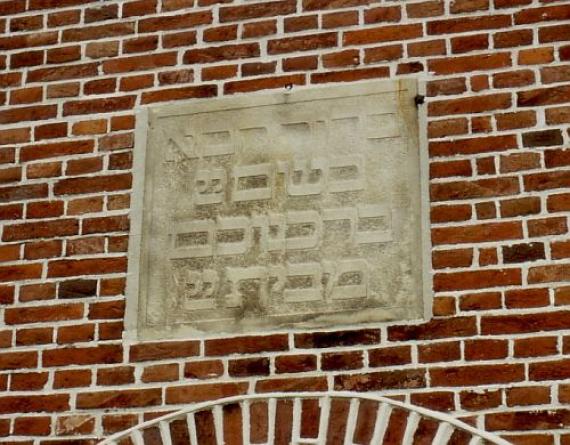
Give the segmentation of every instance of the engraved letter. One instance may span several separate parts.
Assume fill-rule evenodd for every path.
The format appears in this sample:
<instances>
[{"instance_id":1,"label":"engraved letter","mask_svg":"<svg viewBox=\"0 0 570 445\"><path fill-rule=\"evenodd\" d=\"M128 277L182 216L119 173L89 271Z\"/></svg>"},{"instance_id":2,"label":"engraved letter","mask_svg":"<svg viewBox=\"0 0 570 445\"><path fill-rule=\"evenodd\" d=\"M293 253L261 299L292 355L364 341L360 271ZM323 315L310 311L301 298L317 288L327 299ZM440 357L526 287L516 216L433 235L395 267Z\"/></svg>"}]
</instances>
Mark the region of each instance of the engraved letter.
<instances>
[{"instance_id":1,"label":"engraved letter","mask_svg":"<svg viewBox=\"0 0 570 445\"><path fill-rule=\"evenodd\" d=\"M363 190L365 188L364 179L364 161L362 156L356 155L346 156L333 158L329 164L328 187L329 192L334 193Z\"/></svg>"},{"instance_id":2,"label":"engraved letter","mask_svg":"<svg viewBox=\"0 0 570 445\"><path fill-rule=\"evenodd\" d=\"M172 250L170 258L177 259L203 257L211 257L213 254L213 247L214 241L213 237L215 224L213 220L196 220L177 224L175 227L172 244Z\"/></svg>"},{"instance_id":3,"label":"engraved letter","mask_svg":"<svg viewBox=\"0 0 570 445\"><path fill-rule=\"evenodd\" d=\"M379 243L383 243L392 241L391 221L391 214L388 205L367 205L365 206L358 206L358 222L355 237L355 243L360 244Z\"/></svg>"},{"instance_id":4,"label":"engraved letter","mask_svg":"<svg viewBox=\"0 0 570 445\"><path fill-rule=\"evenodd\" d=\"M252 239L250 221L246 216L239 217L229 217L219 218L217 223L216 244L216 255L236 255L245 254L251 246Z\"/></svg>"},{"instance_id":5,"label":"engraved letter","mask_svg":"<svg viewBox=\"0 0 570 445\"><path fill-rule=\"evenodd\" d=\"M284 288L283 296L285 302L300 302L322 300L322 283L321 285L322 270L321 265L317 263L303 263L299 264L295 263L287 265L287 277L286 284L290 286Z\"/></svg>"},{"instance_id":6,"label":"engraved letter","mask_svg":"<svg viewBox=\"0 0 570 445\"><path fill-rule=\"evenodd\" d=\"M227 181L225 169L213 169L211 170L199 170L196 174L194 192L194 198L197 205L216 204L224 202L224 194Z\"/></svg>"},{"instance_id":7,"label":"engraved letter","mask_svg":"<svg viewBox=\"0 0 570 445\"><path fill-rule=\"evenodd\" d=\"M266 200L272 198L272 186L274 179L274 173L272 165L267 163L239 166L233 168L233 201Z\"/></svg>"},{"instance_id":8,"label":"engraved letter","mask_svg":"<svg viewBox=\"0 0 570 445\"><path fill-rule=\"evenodd\" d=\"M317 211L311 210L305 211L293 211L287 212L287 219L286 248L289 250L298 250L317 248L322 238L322 221Z\"/></svg>"}]
</instances>

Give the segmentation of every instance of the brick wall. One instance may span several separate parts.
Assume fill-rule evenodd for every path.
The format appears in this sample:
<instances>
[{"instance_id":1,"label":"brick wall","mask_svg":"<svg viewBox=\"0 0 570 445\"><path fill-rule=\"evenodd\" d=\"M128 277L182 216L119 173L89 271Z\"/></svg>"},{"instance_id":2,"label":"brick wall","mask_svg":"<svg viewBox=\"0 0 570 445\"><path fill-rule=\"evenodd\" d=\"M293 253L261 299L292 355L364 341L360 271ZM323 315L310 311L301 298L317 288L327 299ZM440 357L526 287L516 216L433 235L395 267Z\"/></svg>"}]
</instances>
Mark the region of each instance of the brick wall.
<instances>
[{"instance_id":1,"label":"brick wall","mask_svg":"<svg viewBox=\"0 0 570 445\"><path fill-rule=\"evenodd\" d=\"M87 443L188 402L229 395L276 390L378 390L424 406L449 412L504 435L517 444L570 444L570 408L570 335L570 260L568 221L570 206L570 135L570 5L567 0L430 0L426 1L322 0L150 0L122 1L54 0L0 0L0 283L0 443ZM136 108L151 103L235 94L276 88L405 76L427 78L427 97L434 280L434 318L426 322L384 325L331 333L298 332L249 337L140 344L122 343L132 153Z\"/></svg>"}]
</instances>

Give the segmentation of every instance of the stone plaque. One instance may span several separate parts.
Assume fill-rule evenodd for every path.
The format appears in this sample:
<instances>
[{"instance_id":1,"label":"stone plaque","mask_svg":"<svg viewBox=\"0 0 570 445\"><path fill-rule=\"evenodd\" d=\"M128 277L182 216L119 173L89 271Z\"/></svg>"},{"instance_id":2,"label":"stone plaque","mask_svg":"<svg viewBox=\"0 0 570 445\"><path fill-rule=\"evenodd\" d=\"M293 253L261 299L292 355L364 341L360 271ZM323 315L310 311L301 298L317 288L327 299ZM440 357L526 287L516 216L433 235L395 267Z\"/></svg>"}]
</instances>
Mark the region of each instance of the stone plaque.
<instances>
[{"instance_id":1,"label":"stone plaque","mask_svg":"<svg viewBox=\"0 0 570 445\"><path fill-rule=\"evenodd\" d=\"M415 82L401 81L366 84L190 102L184 105L169 105L148 109L148 120L141 116L135 158L135 195L128 290L128 329L140 338L173 337L202 332L219 333L337 325L423 317L429 267L423 230L426 212L422 211L422 178L426 161L420 155L414 99L416 93Z\"/></svg>"}]
</instances>

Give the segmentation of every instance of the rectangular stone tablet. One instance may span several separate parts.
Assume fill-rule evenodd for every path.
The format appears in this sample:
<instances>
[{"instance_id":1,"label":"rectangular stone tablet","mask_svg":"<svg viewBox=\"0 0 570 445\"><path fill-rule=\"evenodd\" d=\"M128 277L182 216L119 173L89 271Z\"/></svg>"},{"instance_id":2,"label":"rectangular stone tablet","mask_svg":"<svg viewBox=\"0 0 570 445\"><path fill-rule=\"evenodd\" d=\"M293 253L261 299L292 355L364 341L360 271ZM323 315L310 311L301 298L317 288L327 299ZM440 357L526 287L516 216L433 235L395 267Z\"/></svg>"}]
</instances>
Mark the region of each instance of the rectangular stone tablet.
<instances>
[{"instance_id":1,"label":"rectangular stone tablet","mask_svg":"<svg viewBox=\"0 0 570 445\"><path fill-rule=\"evenodd\" d=\"M381 82L207 100L151 108L140 116L135 155L135 176L128 286L127 330L136 338L169 338L204 333L254 332L290 328L321 327L420 318L428 311L430 295L427 214L426 154L419 151L415 81L385 81Z\"/></svg>"}]
</instances>

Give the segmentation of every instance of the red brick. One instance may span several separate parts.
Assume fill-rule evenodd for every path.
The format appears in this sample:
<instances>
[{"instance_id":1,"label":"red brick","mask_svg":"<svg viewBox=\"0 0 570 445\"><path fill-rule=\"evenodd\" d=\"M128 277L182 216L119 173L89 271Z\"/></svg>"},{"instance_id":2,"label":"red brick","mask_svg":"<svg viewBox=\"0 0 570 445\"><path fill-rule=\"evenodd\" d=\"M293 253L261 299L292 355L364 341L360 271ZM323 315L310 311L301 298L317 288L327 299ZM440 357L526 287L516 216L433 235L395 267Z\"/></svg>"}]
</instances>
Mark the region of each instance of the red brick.
<instances>
[{"instance_id":1,"label":"red brick","mask_svg":"<svg viewBox=\"0 0 570 445\"><path fill-rule=\"evenodd\" d=\"M502 391L500 390L470 391L462 391L460 394L460 401L462 408L471 411L477 411L495 408L502 404Z\"/></svg>"},{"instance_id":2,"label":"red brick","mask_svg":"<svg viewBox=\"0 0 570 445\"><path fill-rule=\"evenodd\" d=\"M550 390L548 387L530 386L522 387L508 388L506 391L507 399L507 406L523 406L545 404L550 403Z\"/></svg>"},{"instance_id":3,"label":"red brick","mask_svg":"<svg viewBox=\"0 0 570 445\"><path fill-rule=\"evenodd\" d=\"M47 98L54 98L75 97L79 95L80 87L79 81L52 85L47 86Z\"/></svg>"},{"instance_id":4,"label":"red brick","mask_svg":"<svg viewBox=\"0 0 570 445\"><path fill-rule=\"evenodd\" d=\"M33 368L37 367L38 363L38 356L37 352L33 351L29 351L25 352L10 352L0 353L0 370L11 370L27 368Z\"/></svg>"},{"instance_id":5,"label":"red brick","mask_svg":"<svg viewBox=\"0 0 570 445\"><path fill-rule=\"evenodd\" d=\"M78 393L76 405L78 409L94 409L117 408L125 408L146 407L160 405L162 402L162 392L160 388L150 388L146 389L126 390L103 391L86 393Z\"/></svg>"},{"instance_id":6,"label":"red brick","mask_svg":"<svg viewBox=\"0 0 570 445\"><path fill-rule=\"evenodd\" d=\"M46 124L44 125L36 126L34 130L34 139L37 141L45 139L52 139L66 137L68 133L67 130L67 123L62 122L60 123Z\"/></svg>"},{"instance_id":7,"label":"red brick","mask_svg":"<svg viewBox=\"0 0 570 445\"><path fill-rule=\"evenodd\" d=\"M178 342L172 341L171 342L149 343L142 343L138 345L131 346L130 353L130 360L136 362L154 360L158 360L170 358L176 358L194 356L198 355L199 351L199 343L195 341Z\"/></svg>"},{"instance_id":8,"label":"red brick","mask_svg":"<svg viewBox=\"0 0 570 445\"><path fill-rule=\"evenodd\" d=\"M461 352L460 343L457 341L450 341L446 342L431 343L424 345L418 345L418 359L420 363L432 363L454 361L461 359Z\"/></svg>"},{"instance_id":9,"label":"red brick","mask_svg":"<svg viewBox=\"0 0 570 445\"><path fill-rule=\"evenodd\" d=\"M390 341L419 340L435 339L448 337L473 335L476 331L475 319L471 317L456 317L458 318L440 319L434 319L425 323L414 325L390 326L388 329L388 337Z\"/></svg>"},{"instance_id":10,"label":"red brick","mask_svg":"<svg viewBox=\"0 0 570 445\"><path fill-rule=\"evenodd\" d=\"M211 356L219 355L242 354L248 354L264 352L288 350L288 341L286 335L277 334L275 335L265 336L237 337L229 339L214 339L205 341L205 354Z\"/></svg>"},{"instance_id":11,"label":"red brick","mask_svg":"<svg viewBox=\"0 0 570 445\"><path fill-rule=\"evenodd\" d=\"M140 20L138 24L138 32L141 33L191 28L200 25L208 24L212 22L212 11L201 11L191 13L169 16L162 16L144 19Z\"/></svg>"},{"instance_id":12,"label":"red brick","mask_svg":"<svg viewBox=\"0 0 570 445\"><path fill-rule=\"evenodd\" d=\"M46 144L35 144L22 147L20 154L20 159L25 162L34 160L50 158L75 154L83 154L92 152L94 148L94 144L92 140L76 140L78 141L52 143Z\"/></svg>"},{"instance_id":13,"label":"red brick","mask_svg":"<svg viewBox=\"0 0 570 445\"><path fill-rule=\"evenodd\" d=\"M471 12L482 10L489 10L489 0L454 0L450 6L450 10L452 14L455 14Z\"/></svg>"},{"instance_id":14,"label":"red brick","mask_svg":"<svg viewBox=\"0 0 570 445\"><path fill-rule=\"evenodd\" d=\"M95 328L93 324L83 324L79 325L75 325L65 326L59 328L57 334L57 344L66 344L84 342L88 342L94 340L95 336Z\"/></svg>"},{"instance_id":15,"label":"red brick","mask_svg":"<svg viewBox=\"0 0 570 445\"><path fill-rule=\"evenodd\" d=\"M432 262L434 269L450 268L467 267L471 266L473 259L473 249L458 249L454 250L445 250L432 252Z\"/></svg>"},{"instance_id":16,"label":"red brick","mask_svg":"<svg viewBox=\"0 0 570 445\"><path fill-rule=\"evenodd\" d=\"M444 75L484 70L492 70L511 66L511 57L509 53L493 53L491 54L483 54L468 56L436 59L428 62L428 68L430 72L433 72L437 75Z\"/></svg>"},{"instance_id":17,"label":"red brick","mask_svg":"<svg viewBox=\"0 0 570 445\"><path fill-rule=\"evenodd\" d=\"M219 377L223 375L224 371L224 366L222 361L218 360L201 360L203 361L190 362L186 363L184 367L184 377L192 379L209 379Z\"/></svg>"},{"instance_id":18,"label":"red brick","mask_svg":"<svg viewBox=\"0 0 570 445\"><path fill-rule=\"evenodd\" d=\"M47 344L52 343L53 337L53 328L32 328L30 329L18 329L16 336L16 346L30 345Z\"/></svg>"},{"instance_id":19,"label":"red brick","mask_svg":"<svg viewBox=\"0 0 570 445\"><path fill-rule=\"evenodd\" d=\"M162 43L164 48L172 48L185 46L189 46L195 44L197 40L197 36L196 31L186 31L184 32L180 32L168 34L162 37Z\"/></svg>"},{"instance_id":20,"label":"red brick","mask_svg":"<svg viewBox=\"0 0 570 445\"><path fill-rule=\"evenodd\" d=\"M493 36L494 48L507 48L520 46L532 44L533 40L533 34L532 30L528 29L519 29L521 30L508 31L495 33Z\"/></svg>"},{"instance_id":21,"label":"red brick","mask_svg":"<svg viewBox=\"0 0 570 445\"><path fill-rule=\"evenodd\" d=\"M148 366L144 368L141 378L141 381L145 383L158 382L175 381L179 379L179 365L174 363L172 364L168 364Z\"/></svg>"},{"instance_id":22,"label":"red brick","mask_svg":"<svg viewBox=\"0 0 570 445\"><path fill-rule=\"evenodd\" d=\"M192 385L176 387L170 387L166 389L166 404L172 404L195 403L211 400L245 394L248 388L248 383L217 383L215 384L210 384Z\"/></svg>"},{"instance_id":23,"label":"red brick","mask_svg":"<svg viewBox=\"0 0 570 445\"><path fill-rule=\"evenodd\" d=\"M96 95L108 93L113 93L116 89L117 79L113 78L109 78L105 79L98 79L86 82L83 87L83 91L84 95Z\"/></svg>"},{"instance_id":24,"label":"red brick","mask_svg":"<svg viewBox=\"0 0 570 445\"><path fill-rule=\"evenodd\" d=\"M293 0L281 0L262 3L256 3L234 6L221 7L219 11L220 22L239 21L249 19L291 14L296 11L296 2Z\"/></svg>"},{"instance_id":25,"label":"red brick","mask_svg":"<svg viewBox=\"0 0 570 445\"><path fill-rule=\"evenodd\" d=\"M301 73L296 75L288 75L284 76L259 78L247 80L227 82L224 86L224 94L230 94L241 93L267 89L283 88L295 85L303 85L305 82L305 77Z\"/></svg>"},{"instance_id":26,"label":"red brick","mask_svg":"<svg viewBox=\"0 0 570 445\"><path fill-rule=\"evenodd\" d=\"M300 355L289 355L277 356L275 359L275 365L276 373L280 374L283 373L292 373L312 371L316 370L317 364L317 359L315 355L305 354Z\"/></svg>"},{"instance_id":27,"label":"red brick","mask_svg":"<svg viewBox=\"0 0 570 445\"><path fill-rule=\"evenodd\" d=\"M533 49L521 50L518 55L518 61L519 65L536 65L549 63L554 60L554 53L553 48L531 48ZM544 83L550 83L549 81Z\"/></svg>"},{"instance_id":28,"label":"red brick","mask_svg":"<svg viewBox=\"0 0 570 445\"><path fill-rule=\"evenodd\" d=\"M540 198L536 197L526 197L522 198L507 200L500 202L501 216L506 218L519 216L523 216L540 213Z\"/></svg>"},{"instance_id":29,"label":"red brick","mask_svg":"<svg viewBox=\"0 0 570 445\"><path fill-rule=\"evenodd\" d=\"M14 422L13 433L16 436L48 436L51 432L51 418L48 416L36 416L32 417L17 417Z\"/></svg>"},{"instance_id":30,"label":"red brick","mask_svg":"<svg viewBox=\"0 0 570 445\"><path fill-rule=\"evenodd\" d=\"M8 308L5 310L4 319L7 324L19 324L56 321L78 319L83 317L83 304L68 304L66 305L58 305L31 307Z\"/></svg>"},{"instance_id":31,"label":"red brick","mask_svg":"<svg viewBox=\"0 0 570 445\"><path fill-rule=\"evenodd\" d=\"M401 365L411 363L411 350L409 346L399 346L395 347L387 347L368 350L369 360L369 366L373 367L390 366Z\"/></svg>"},{"instance_id":32,"label":"red brick","mask_svg":"<svg viewBox=\"0 0 570 445\"><path fill-rule=\"evenodd\" d=\"M499 286L520 285L522 280L520 269L485 269L487 270L446 273L437 273L434 278L434 290L437 292L443 291L464 290L489 288Z\"/></svg>"},{"instance_id":33,"label":"red brick","mask_svg":"<svg viewBox=\"0 0 570 445\"><path fill-rule=\"evenodd\" d=\"M570 102L570 86L561 85L561 86L525 91L517 93L517 105L520 107L532 107L542 105L549 105L567 102Z\"/></svg>"},{"instance_id":34,"label":"red brick","mask_svg":"<svg viewBox=\"0 0 570 445\"><path fill-rule=\"evenodd\" d=\"M541 243L530 243L516 244L508 246L503 246L502 250L503 252L503 262L506 264L515 263L530 262L542 259L545 259L544 245Z\"/></svg>"},{"instance_id":35,"label":"red brick","mask_svg":"<svg viewBox=\"0 0 570 445\"><path fill-rule=\"evenodd\" d=\"M389 46L384 46L372 48L366 48L364 52L364 62L368 64L384 61L396 60L401 58L403 54L403 49L402 45L387 45Z\"/></svg>"},{"instance_id":36,"label":"red brick","mask_svg":"<svg viewBox=\"0 0 570 445\"><path fill-rule=\"evenodd\" d=\"M64 104L63 112L64 116L72 115L91 114L113 112L132 109L135 102L135 96L121 96L117 97L96 99L71 101Z\"/></svg>"},{"instance_id":37,"label":"red brick","mask_svg":"<svg viewBox=\"0 0 570 445\"><path fill-rule=\"evenodd\" d=\"M435 223L439 223L455 221L465 221L470 219L472 211L471 205L443 205L432 207L430 212L430 216L431 222Z\"/></svg>"},{"instance_id":38,"label":"red brick","mask_svg":"<svg viewBox=\"0 0 570 445\"><path fill-rule=\"evenodd\" d=\"M426 41L410 43L407 45L408 49L408 55L411 57L420 57L440 55L445 55L446 51L445 40L429 40L431 41Z\"/></svg>"},{"instance_id":39,"label":"red brick","mask_svg":"<svg viewBox=\"0 0 570 445\"><path fill-rule=\"evenodd\" d=\"M423 32L421 24L411 24L409 25L393 25L375 28L370 28L362 30L348 31L344 34L343 41L343 45L360 45L390 41L398 41L422 37Z\"/></svg>"},{"instance_id":40,"label":"red brick","mask_svg":"<svg viewBox=\"0 0 570 445\"><path fill-rule=\"evenodd\" d=\"M432 116L441 116L453 114L478 113L499 109L509 108L511 105L511 94L493 94L495 95L478 96L471 98L466 98L450 100L446 100L430 102L428 106L428 113Z\"/></svg>"},{"instance_id":41,"label":"red brick","mask_svg":"<svg viewBox=\"0 0 570 445\"><path fill-rule=\"evenodd\" d=\"M56 260L49 263L48 270L48 277L63 277L70 276L93 275L124 272L126 271L126 258L120 257L110 257L110 258L67 260Z\"/></svg>"},{"instance_id":42,"label":"red brick","mask_svg":"<svg viewBox=\"0 0 570 445\"><path fill-rule=\"evenodd\" d=\"M42 265L35 263L31 263L27 264L6 266L0 266L0 282L25 280L28 279L35 279L40 278L42 271Z\"/></svg>"},{"instance_id":43,"label":"red brick","mask_svg":"<svg viewBox=\"0 0 570 445\"><path fill-rule=\"evenodd\" d=\"M56 287L54 283L43 283L39 284L35 284L25 285L20 287L19 301L25 302L30 301L51 299L55 298L55 291Z\"/></svg>"},{"instance_id":44,"label":"red brick","mask_svg":"<svg viewBox=\"0 0 570 445\"><path fill-rule=\"evenodd\" d=\"M124 2L122 9L122 17L141 16L153 14L156 12L157 0L134 0L136 1ZM162 8L167 8L164 4Z\"/></svg>"},{"instance_id":45,"label":"red brick","mask_svg":"<svg viewBox=\"0 0 570 445\"><path fill-rule=\"evenodd\" d=\"M254 38L262 37L275 34L277 33L277 29L276 20L268 20L266 21L258 21L251 23L246 23L243 25L242 36L243 39ZM285 19L285 27L287 27L287 19Z\"/></svg>"},{"instance_id":46,"label":"red brick","mask_svg":"<svg viewBox=\"0 0 570 445\"><path fill-rule=\"evenodd\" d=\"M422 2L406 4L406 8L407 14L409 18L417 18L432 17L436 16L443 15L444 11L444 2L439 0L430 0Z\"/></svg>"},{"instance_id":47,"label":"red brick","mask_svg":"<svg viewBox=\"0 0 570 445\"><path fill-rule=\"evenodd\" d=\"M141 103L146 104L160 102L164 101L181 100L193 98L200 98L215 97L217 94L217 85L201 85L198 86L175 88L144 92L142 95Z\"/></svg>"},{"instance_id":48,"label":"red brick","mask_svg":"<svg viewBox=\"0 0 570 445\"><path fill-rule=\"evenodd\" d=\"M341 12L331 13L323 15L322 21L322 25L323 29L329 29L357 25L359 20L357 11L347 11L345 12Z\"/></svg>"},{"instance_id":49,"label":"red brick","mask_svg":"<svg viewBox=\"0 0 570 445\"><path fill-rule=\"evenodd\" d=\"M421 388L426 386L425 373L424 369L408 369L401 370L374 372L364 374L338 375L334 377L334 389L344 391L376 391L394 389L402 389Z\"/></svg>"},{"instance_id":50,"label":"red brick","mask_svg":"<svg viewBox=\"0 0 570 445\"><path fill-rule=\"evenodd\" d=\"M48 379L48 372L28 372L24 373L12 373L11 378L10 390L15 391L37 391L41 390L46 386Z\"/></svg>"},{"instance_id":51,"label":"red brick","mask_svg":"<svg viewBox=\"0 0 570 445\"><path fill-rule=\"evenodd\" d=\"M429 144L430 156L447 156L459 154L473 154L499 151L517 148L517 143L515 135L504 135L502 136L482 136L474 138L457 139L453 141L431 142Z\"/></svg>"},{"instance_id":52,"label":"red brick","mask_svg":"<svg viewBox=\"0 0 570 445\"><path fill-rule=\"evenodd\" d=\"M311 76L311 83L318 84L332 82L352 82L362 80L389 77L389 71L388 67L374 67L376 68L354 69L324 73L313 73Z\"/></svg>"},{"instance_id":53,"label":"red brick","mask_svg":"<svg viewBox=\"0 0 570 445\"><path fill-rule=\"evenodd\" d=\"M91 197L93 198L76 199L68 202L67 215L76 215L95 212L101 211L103 207L103 197Z\"/></svg>"},{"instance_id":54,"label":"red brick","mask_svg":"<svg viewBox=\"0 0 570 445\"><path fill-rule=\"evenodd\" d=\"M138 422L138 414L105 414L102 419L103 432L106 434L111 434L116 433L135 426Z\"/></svg>"},{"instance_id":55,"label":"red brick","mask_svg":"<svg viewBox=\"0 0 570 445\"><path fill-rule=\"evenodd\" d=\"M326 377L310 377L298 378L288 377L290 378L263 380L257 380L255 387L256 393L272 392L276 391L281 392L311 391L326 391L328 386L327 384Z\"/></svg>"},{"instance_id":56,"label":"red brick","mask_svg":"<svg viewBox=\"0 0 570 445\"><path fill-rule=\"evenodd\" d=\"M48 395L36 395L14 396L8 396L0 397L0 413L4 414L15 413L59 412L66 411L70 409L68 394L52 394Z\"/></svg>"},{"instance_id":57,"label":"red brick","mask_svg":"<svg viewBox=\"0 0 570 445\"><path fill-rule=\"evenodd\" d=\"M270 364L268 358L246 358L244 359L229 360L228 365L228 374L233 377L267 376L270 372Z\"/></svg>"},{"instance_id":58,"label":"red brick","mask_svg":"<svg viewBox=\"0 0 570 445\"><path fill-rule=\"evenodd\" d=\"M110 364L122 362L122 347L118 345L101 345L96 347L68 348L62 348L43 351L42 360L44 366L61 366L75 364L80 365L103 364Z\"/></svg>"},{"instance_id":59,"label":"red brick","mask_svg":"<svg viewBox=\"0 0 570 445\"><path fill-rule=\"evenodd\" d=\"M57 105L34 105L36 106L20 107L12 107L6 110L0 111L0 124L7 124L28 121L34 121L50 119L55 117L57 113Z\"/></svg>"},{"instance_id":60,"label":"red brick","mask_svg":"<svg viewBox=\"0 0 570 445\"><path fill-rule=\"evenodd\" d=\"M44 198L48 196L47 184L34 184L32 185L23 185L3 187L0 188L0 202L18 201L22 200Z\"/></svg>"},{"instance_id":61,"label":"red brick","mask_svg":"<svg viewBox=\"0 0 570 445\"><path fill-rule=\"evenodd\" d=\"M111 368L102 368L97 370L97 385L106 386L122 385L132 383L135 381L134 372L135 368L132 366L115 366Z\"/></svg>"},{"instance_id":62,"label":"red brick","mask_svg":"<svg viewBox=\"0 0 570 445\"><path fill-rule=\"evenodd\" d=\"M318 15L305 15L303 16L298 16L288 17L284 19L284 29L286 33L294 32L298 32L313 29L317 29L319 25L318 24Z\"/></svg>"},{"instance_id":63,"label":"red brick","mask_svg":"<svg viewBox=\"0 0 570 445\"><path fill-rule=\"evenodd\" d=\"M332 352L323 354L321 360L321 369L324 371L333 371L344 370L359 369L363 367L363 353L360 351L351 351L347 352Z\"/></svg>"},{"instance_id":64,"label":"red brick","mask_svg":"<svg viewBox=\"0 0 570 445\"><path fill-rule=\"evenodd\" d=\"M178 84L189 83L193 82L194 78L194 71L190 69L183 70L169 71L158 73L158 80L160 85L165 85Z\"/></svg>"},{"instance_id":65,"label":"red brick","mask_svg":"<svg viewBox=\"0 0 570 445\"><path fill-rule=\"evenodd\" d=\"M117 23L92 26L84 26L80 28L75 28L63 30L62 35L62 41L65 42L96 40L100 39L133 34L135 31L134 23L128 22Z\"/></svg>"},{"instance_id":66,"label":"red brick","mask_svg":"<svg viewBox=\"0 0 570 445\"><path fill-rule=\"evenodd\" d=\"M432 21L427 24L427 30L428 34L449 34L485 30L505 28L511 26L511 22L512 20L510 15L498 15L488 16L470 17L466 17L454 19L448 19Z\"/></svg>"},{"instance_id":67,"label":"red brick","mask_svg":"<svg viewBox=\"0 0 570 445\"><path fill-rule=\"evenodd\" d=\"M60 219L58 220L46 221L18 224L4 227L3 238L4 241L11 241L24 240L38 238L46 238L78 234L79 228L79 222L75 219Z\"/></svg>"},{"instance_id":68,"label":"red brick","mask_svg":"<svg viewBox=\"0 0 570 445\"><path fill-rule=\"evenodd\" d=\"M430 379L432 386L475 386L502 383L507 383L523 381L525 377L524 368L524 364L505 364L503 365L484 365L462 366L443 368L434 368L430 369Z\"/></svg>"},{"instance_id":69,"label":"red brick","mask_svg":"<svg viewBox=\"0 0 570 445\"><path fill-rule=\"evenodd\" d=\"M176 65L177 61L177 52L167 52L165 53L155 53L151 55L137 56L121 58L117 58L103 62L103 71L108 74L148 70L160 67Z\"/></svg>"},{"instance_id":70,"label":"red brick","mask_svg":"<svg viewBox=\"0 0 570 445\"><path fill-rule=\"evenodd\" d=\"M121 78L120 83L120 91L124 91L126 92L131 91L148 88L154 86L154 75L150 74L146 74L144 75L138 75L126 77Z\"/></svg>"},{"instance_id":71,"label":"red brick","mask_svg":"<svg viewBox=\"0 0 570 445\"><path fill-rule=\"evenodd\" d=\"M153 35L124 40L123 45L123 53L137 53L153 51L158 48L158 36Z\"/></svg>"},{"instance_id":72,"label":"red brick","mask_svg":"<svg viewBox=\"0 0 570 445\"><path fill-rule=\"evenodd\" d=\"M531 337L529 338L525 338L515 339L514 344L514 357L535 357L553 355L558 354L557 337Z\"/></svg>"},{"instance_id":73,"label":"red brick","mask_svg":"<svg viewBox=\"0 0 570 445\"><path fill-rule=\"evenodd\" d=\"M496 360L506 358L508 354L508 340L479 339L477 340L467 340L464 345L464 349L465 359L469 361Z\"/></svg>"},{"instance_id":74,"label":"red brick","mask_svg":"<svg viewBox=\"0 0 570 445\"><path fill-rule=\"evenodd\" d=\"M58 181L54 187L54 193L57 195L68 195L123 190L131 188L131 174L120 174L118 175L92 177L85 177L65 179Z\"/></svg>"},{"instance_id":75,"label":"red brick","mask_svg":"<svg viewBox=\"0 0 570 445\"><path fill-rule=\"evenodd\" d=\"M222 66L204 67L202 70L202 80L205 81L218 80L225 79L237 76L238 70L237 65L225 65L227 66Z\"/></svg>"},{"instance_id":76,"label":"red brick","mask_svg":"<svg viewBox=\"0 0 570 445\"><path fill-rule=\"evenodd\" d=\"M426 408L443 412L453 411L455 407L453 393L444 391L433 391L435 392L411 394L411 403ZM413 437L416 439L421 436L421 422Z\"/></svg>"},{"instance_id":77,"label":"red brick","mask_svg":"<svg viewBox=\"0 0 570 445\"><path fill-rule=\"evenodd\" d=\"M54 376L54 389L68 388L81 387L85 387L90 385L91 381L91 369L74 369L72 370L61 370L55 371Z\"/></svg>"},{"instance_id":78,"label":"red brick","mask_svg":"<svg viewBox=\"0 0 570 445\"><path fill-rule=\"evenodd\" d=\"M526 9L517 12L514 16L515 24L519 25L522 24L531 24L545 21L562 20L566 20L570 19L570 7L567 5L560 5L556 6L538 8Z\"/></svg>"},{"instance_id":79,"label":"red brick","mask_svg":"<svg viewBox=\"0 0 570 445\"><path fill-rule=\"evenodd\" d=\"M489 48L489 36L486 34L481 34L477 35L472 35L464 37L458 37L451 39L451 44L452 52L456 54L465 53L473 51L486 50Z\"/></svg>"},{"instance_id":80,"label":"red brick","mask_svg":"<svg viewBox=\"0 0 570 445\"><path fill-rule=\"evenodd\" d=\"M484 335L495 335L514 334L547 331L564 330L570 320L570 312L551 312L540 314L499 315L497 316L484 316L481 320L481 333Z\"/></svg>"},{"instance_id":81,"label":"red brick","mask_svg":"<svg viewBox=\"0 0 570 445\"><path fill-rule=\"evenodd\" d=\"M66 10L59 12L55 12L48 14L47 24L50 28L63 26L76 24L80 22L81 16L80 10Z\"/></svg>"},{"instance_id":82,"label":"red brick","mask_svg":"<svg viewBox=\"0 0 570 445\"><path fill-rule=\"evenodd\" d=\"M433 183L430 189L430 194L432 201L440 201L489 197L502 196L516 194L519 190L518 179L510 177L504 178L482 179L474 181L458 181L443 183Z\"/></svg>"},{"instance_id":83,"label":"red brick","mask_svg":"<svg viewBox=\"0 0 570 445\"><path fill-rule=\"evenodd\" d=\"M61 175L61 162L46 162L44 163L36 163L27 165L26 171L26 175L28 179L46 178L52 177L56 177Z\"/></svg>"}]
</instances>

